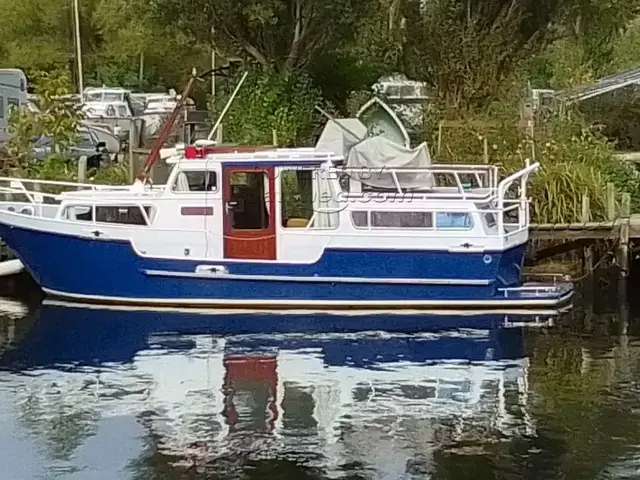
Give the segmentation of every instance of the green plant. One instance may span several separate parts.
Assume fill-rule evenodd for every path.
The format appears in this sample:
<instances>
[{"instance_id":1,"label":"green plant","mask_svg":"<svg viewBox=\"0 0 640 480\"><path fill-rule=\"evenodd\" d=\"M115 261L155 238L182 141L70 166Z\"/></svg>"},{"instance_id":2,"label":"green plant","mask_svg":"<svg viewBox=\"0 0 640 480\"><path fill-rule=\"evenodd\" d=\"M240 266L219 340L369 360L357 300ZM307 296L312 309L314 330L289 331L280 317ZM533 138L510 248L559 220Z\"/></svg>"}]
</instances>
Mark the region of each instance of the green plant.
<instances>
[{"instance_id":1,"label":"green plant","mask_svg":"<svg viewBox=\"0 0 640 480\"><path fill-rule=\"evenodd\" d=\"M36 178L59 180L65 179L69 176L67 172L68 168L64 159L69 150L77 143L77 130L83 116L79 105L66 101L62 97L71 92L71 83L67 74L63 72L43 72L33 78L36 111L25 109L12 109L10 114L8 130L12 137L6 148L8 156L13 160L9 166L22 170L27 174ZM44 161L35 161L33 152L34 146L34 141L44 136L51 138L55 151Z\"/></svg>"},{"instance_id":2,"label":"green plant","mask_svg":"<svg viewBox=\"0 0 640 480\"><path fill-rule=\"evenodd\" d=\"M455 129L444 132L441 151L437 158L438 162L481 162L483 158L483 145L486 138L490 163L499 164L505 175L521 169L526 159L540 161L541 169L531 178L530 189L532 221L542 223L565 223L581 221L583 195L588 195L592 220L606 220L606 198L605 191L607 183L614 183L617 192L631 193L632 211L640 211L640 178L633 167L619 162L613 156L613 146L598 131L591 127L574 110L567 115L554 114L537 120L532 141L528 130L518 121L517 108L507 102L500 107L495 106L493 113L459 115ZM432 138L437 138L437 122L431 120L428 135Z\"/></svg>"},{"instance_id":3,"label":"green plant","mask_svg":"<svg viewBox=\"0 0 640 480\"><path fill-rule=\"evenodd\" d=\"M272 144L275 130L278 146L295 146L311 144L317 128L317 114L314 107L321 101L321 95L308 76L303 74L291 74L287 78L275 72L255 68L249 75L223 120L224 140L240 144L265 145ZM235 86L235 82L230 82L228 90L222 95L217 96L215 103L208 105L213 119L217 118L228 99L231 91Z\"/></svg>"}]
</instances>

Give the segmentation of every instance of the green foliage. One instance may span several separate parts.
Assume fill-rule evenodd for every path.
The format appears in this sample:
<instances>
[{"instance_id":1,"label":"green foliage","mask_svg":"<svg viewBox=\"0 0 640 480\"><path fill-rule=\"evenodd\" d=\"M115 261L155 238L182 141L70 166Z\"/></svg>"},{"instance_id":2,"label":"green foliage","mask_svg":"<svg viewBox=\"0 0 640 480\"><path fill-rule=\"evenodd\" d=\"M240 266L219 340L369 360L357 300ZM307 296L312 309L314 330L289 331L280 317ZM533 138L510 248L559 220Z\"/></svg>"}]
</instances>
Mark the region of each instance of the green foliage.
<instances>
[{"instance_id":1,"label":"green foliage","mask_svg":"<svg viewBox=\"0 0 640 480\"><path fill-rule=\"evenodd\" d=\"M88 183L112 185L126 185L130 183L128 177L128 171L123 164L111 164L102 167L99 169L88 172Z\"/></svg>"},{"instance_id":2,"label":"green foliage","mask_svg":"<svg viewBox=\"0 0 640 480\"><path fill-rule=\"evenodd\" d=\"M32 163L34 140L43 136L52 137L56 150L56 155L63 156L77 141L77 128L83 117L79 106L69 102L62 101L59 97L67 94L71 91L69 77L63 72L50 73L43 73L33 80L35 97L35 104L39 110L35 112L24 109L12 109L9 120L9 126L8 130L12 137L6 148L8 155L16 161L19 166L26 168Z\"/></svg>"},{"instance_id":3,"label":"green foliage","mask_svg":"<svg viewBox=\"0 0 640 480\"><path fill-rule=\"evenodd\" d=\"M518 83L518 77L524 65L535 54L544 48L549 37L549 19L555 15L559 8L559 2L547 2L538 9L538 4L495 0L491 2L477 1L435 0L424 6L424 13L418 16L419 20L410 24L408 35L412 40L407 59L407 70L414 75L432 84L438 101L452 109L485 108L497 99L502 98Z\"/></svg>"},{"instance_id":4,"label":"green foliage","mask_svg":"<svg viewBox=\"0 0 640 480\"><path fill-rule=\"evenodd\" d=\"M178 27L184 32L188 32L203 43L211 43L213 27L213 36L217 47L231 55L238 54L248 56L264 67L274 68L284 74L306 67L320 55L340 46L354 34L354 28L375 4L375 0L258 0L220 0L213 2L206 0L149 0L151 10L162 23Z\"/></svg>"},{"instance_id":5,"label":"green foliage","mask_svg":"<svg viewBox=\"0 0 640 480\"><path fill-rule=\"evenodd\" d=\"M640 210L640 178L633 168L613 159L613 147L602 135L592 128L575 112L570 115L538 119L533 144L527 131L518 125L516 111L507 104L500 109L495 106L492 114L463 116L458 118L459 125L456 129L444 129L439 162L482 162L484 138L487 139L490 163L500 164L505 174L521 169L526 159L541 162L541 168L531 179L530 189L532 221L542 223L560 223L577 222L581 220L583 194L588 196L592 220L606 220L606 184L612 182L618 192L630 192L632 200L632 210ZM437 131L430 130L429 135L436 139Z\"/></svg>"},{"instance_id":6,"label":"green foliage","mask_svg":"<svg viewBox=\"0 0 640 480\"><path fill-rule=\"evenodd\" d=\"M313 136L318 125L318 118L314 108L321 100L320 92L312 83L309 77L303 74L293 74L285 77L275 72L255 69L247 78L238 95L223 120L224 140L239 144L268 145L273 143L273 131L276 131L278 146L293 146L310 145L313 140ZM210 106L211 115L216 118L222 110L236 83L231 81L223 94L217 95L215 104Z\"/></svg>"},{"instance_id":7,"label":"green foliage","mask_svg":"<svg viewBox=\"0 0 640 480\"><path fill-rule=\"evenodd\" d=\"M70 148L76 144L78 127L82 117L77 105L60 100L60 96L70 93L70 81L66 75L59 73L43 74L36 80L34 87L36 104L39 111L35 112L13 109L10 118L10 132L13 136L7 147L7 154L13 161L8 167L19 175L35 179L74 182L78 181L78 165L76 161L69 160L67 155ZM87 173L88 181L96 183L119 184L127 184L127 171L120 165L110 165ZM41 161L33 161L33 140L43 135L51 137L57 151ZM45 188L45 193L59 193L60 188Z\"/></svg>"}]
</instances>

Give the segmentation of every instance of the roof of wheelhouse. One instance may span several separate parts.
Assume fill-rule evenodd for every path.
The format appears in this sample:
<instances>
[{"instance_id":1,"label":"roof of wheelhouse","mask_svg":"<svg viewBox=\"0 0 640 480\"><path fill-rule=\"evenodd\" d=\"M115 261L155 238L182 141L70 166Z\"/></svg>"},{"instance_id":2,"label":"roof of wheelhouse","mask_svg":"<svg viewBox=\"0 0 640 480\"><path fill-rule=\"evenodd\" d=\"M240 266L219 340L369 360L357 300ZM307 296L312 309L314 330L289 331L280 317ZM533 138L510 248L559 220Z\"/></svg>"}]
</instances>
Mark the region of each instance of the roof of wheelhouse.
<instances>
[{"instance_id":1,"label":"roof of wheelhouse","mask_svg":"<svg viewBox=\"0 0 640 480\"><path fill-rule=\"evenodd\" d=\"M330 152L324 152L311 148L273 148L269 149L259 148L241 148L187 147L185 151L185 157L180 163L180 167L189 166L200 166L204 167L212 162L220 163L229 166L233 165L244 166L299 166L310 165L317 166L328 161L333 162L343 160L343 157Z\"/></svg>"}]
</instances>

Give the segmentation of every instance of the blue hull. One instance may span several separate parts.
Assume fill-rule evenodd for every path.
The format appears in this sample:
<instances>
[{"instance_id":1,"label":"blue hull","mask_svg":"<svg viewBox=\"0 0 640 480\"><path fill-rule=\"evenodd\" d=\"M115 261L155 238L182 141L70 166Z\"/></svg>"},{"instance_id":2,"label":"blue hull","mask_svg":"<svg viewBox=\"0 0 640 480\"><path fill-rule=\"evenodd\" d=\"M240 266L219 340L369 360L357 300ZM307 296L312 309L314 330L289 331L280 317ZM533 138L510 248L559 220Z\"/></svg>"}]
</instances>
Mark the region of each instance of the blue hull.
<instances>
[{"instance_id":1,"label":"blue hull","mask_svg":"<svg viewBox=\"0 0 640 480\"><path fill-rule=\"evenodd\" d=\"M522 245L503 252L479 253L463 253L385 250L372 251L327 249L318 262L304 265L276 263L229 262L211 261L211 264L225 266L228 275L196 274L196 266L207 262L183 259L173 260L139 257L128 242L97 239L88 239L0 225L0 235L46 292L53 296L88 301L161 305L206 306L230 305L307 306L373 307L392 306L436 306L440 307L483 306L482 302L528 304L532 301L527 295L514 294L507 298L500 288L517 287L526 247ZM554 304L566 297L569 290L565 289L542 298L538 295L533 300Z\"/></svg>"}]
</instances>

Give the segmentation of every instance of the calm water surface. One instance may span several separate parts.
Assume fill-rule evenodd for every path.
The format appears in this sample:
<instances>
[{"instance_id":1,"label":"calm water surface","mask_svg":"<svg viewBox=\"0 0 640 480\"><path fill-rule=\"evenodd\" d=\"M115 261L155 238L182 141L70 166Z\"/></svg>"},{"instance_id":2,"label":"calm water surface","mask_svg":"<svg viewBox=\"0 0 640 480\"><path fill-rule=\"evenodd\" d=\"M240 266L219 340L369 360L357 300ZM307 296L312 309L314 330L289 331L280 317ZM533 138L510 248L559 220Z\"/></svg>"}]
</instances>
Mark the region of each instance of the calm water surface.
<instances>
[{"instance_id":1,"label":"calm water surface","mask_svg":"<svg viewBox=\"0 0 640 480\"><path fill-rule=\"evenodd\" d=\"M382 316L356 319L332 316L183 315L71 308L51 305L29 307L18 302L0 301L0 478L13 480L50 479L299 479L347 478L358 479L640 479L640 326L632 307L612 308L601 306L577 309L557 319L551 328L499 328L505 316L426 317Z\"/></svg>"}]
</instances>

